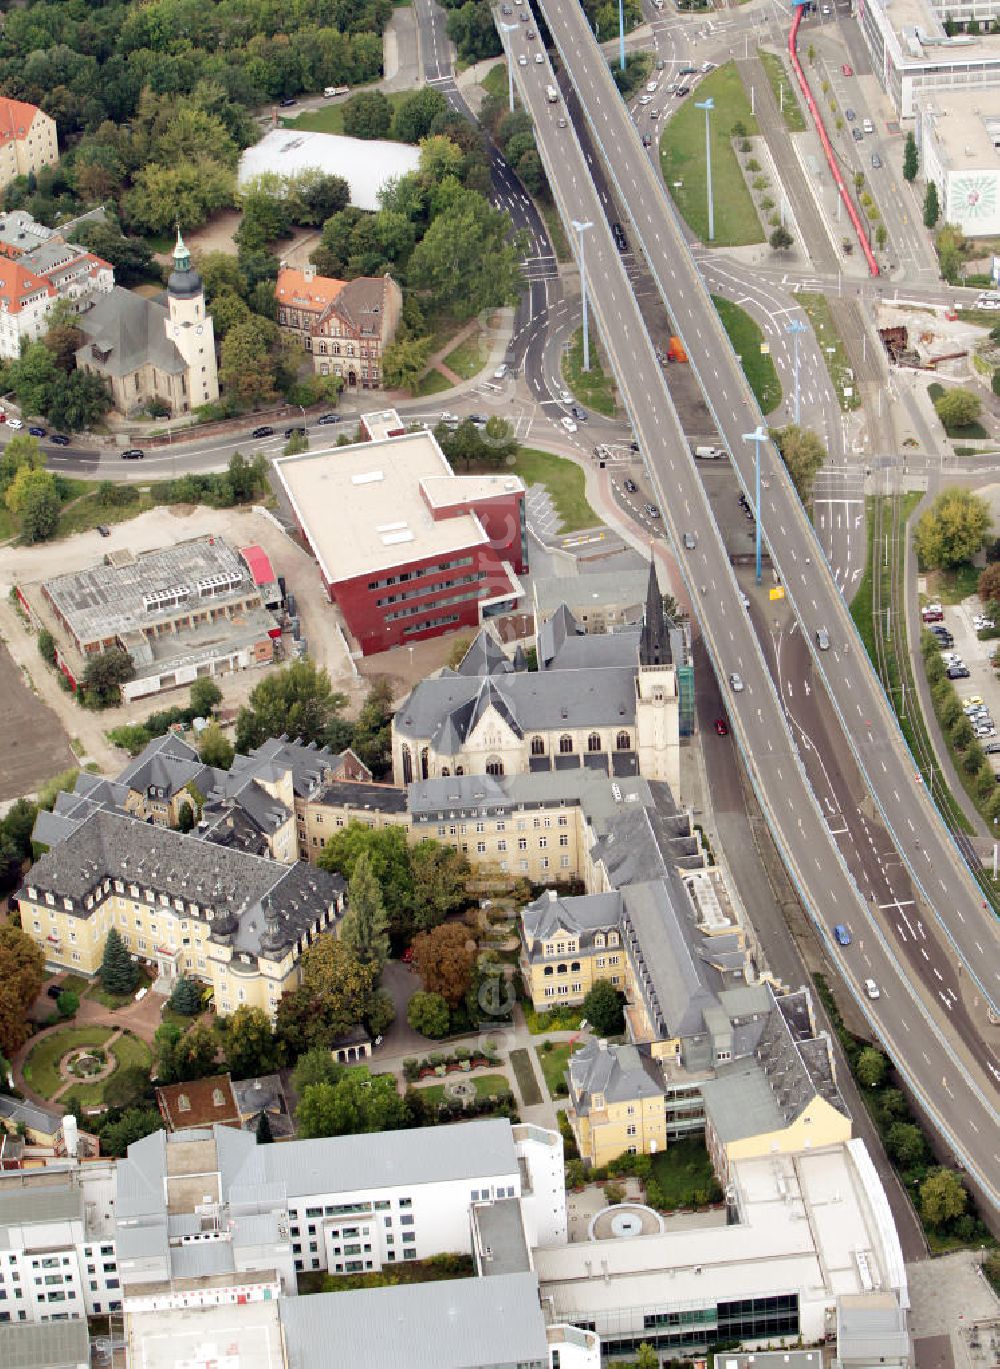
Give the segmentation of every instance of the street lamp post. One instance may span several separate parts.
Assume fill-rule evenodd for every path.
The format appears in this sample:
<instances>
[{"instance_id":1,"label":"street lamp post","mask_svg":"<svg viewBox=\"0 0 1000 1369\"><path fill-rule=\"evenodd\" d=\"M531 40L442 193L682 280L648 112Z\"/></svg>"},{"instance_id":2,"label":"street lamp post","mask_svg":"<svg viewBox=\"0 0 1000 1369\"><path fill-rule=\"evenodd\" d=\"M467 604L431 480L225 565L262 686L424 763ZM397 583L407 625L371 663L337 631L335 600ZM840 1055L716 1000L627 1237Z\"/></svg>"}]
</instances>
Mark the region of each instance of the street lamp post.
<instances>
[{"instance_id":1,"label":"street lamp post","mask_svg":"<svg viewBox=\"0 0 1000 1369\"><path fill-rule=\"evenodd\" d=\"M794 391L794 422L798 426L801 420L800 403L799 336L807 331L807 326L802 320L796 319L786 325L786 332L792 335L793 341Z\"/></svg>"},{"instance_id":2,"label":"street lamp post","mask_svg":"<svg viewBox=\"0 0 1000 1369\"><path fill-rule=\"evenodd\" d=\"M696 108L705 111L706 176L707 180L708 226L708 238L710 242L714 240L714 210L711 169L710 114L714 107L714 99L710 97L705 100L696 104Z\"/></svg>"},{"instance_id":3,"label":"street lamp post","mask_svg":"<svg viewBox=\"0 0 1000 1369\"><path fill-rule=\"evenodd\" d=\"M590 369L589 348L589 332L587 290L584 244L583 234L594 226L592 221L582 221L572 220L572 227L577 233L579 252L579 265L581 281L582 301L583 345L583 371L588 373Z\"/></svg>"},{"instance_id":4,"label":"street lamp post","mask_svg":"<svg viewBox=\"0 0 1000 1369\"><path fill-rule=\"evenodd\" d=\"M624 0L619 0L618 8L619 16L619 46L620 68L623 73L626 67L624 24Z\"/></svg>"},{"instance_id":5,"label":"street lamp post","mask_svg":"<svg viewBox=\"0 0 1000 1369\"><path fill-rule=\"evenodd\" d=\"M508 58L507 62L508 76L508 87L509 109L510 113L514 113L514 78L513 74L514 54L508 43ZM501 29L503 33L508 34L518 31L518 24L501 24Z\"/></svg>"},{"instance_id":6,"label":"street lamp post","mask_svg":"<svg viewBox=\"0 0 1000 1369\"><path fill-rule=\"evenodd\" d=\"M744 440L755 442L755 479L756 563L756 584L760 584L762 579L761 484L761 447L768 439L768 433L763 425L758 425L754 432L743 435Z\"/></svg>"}]
</instances>

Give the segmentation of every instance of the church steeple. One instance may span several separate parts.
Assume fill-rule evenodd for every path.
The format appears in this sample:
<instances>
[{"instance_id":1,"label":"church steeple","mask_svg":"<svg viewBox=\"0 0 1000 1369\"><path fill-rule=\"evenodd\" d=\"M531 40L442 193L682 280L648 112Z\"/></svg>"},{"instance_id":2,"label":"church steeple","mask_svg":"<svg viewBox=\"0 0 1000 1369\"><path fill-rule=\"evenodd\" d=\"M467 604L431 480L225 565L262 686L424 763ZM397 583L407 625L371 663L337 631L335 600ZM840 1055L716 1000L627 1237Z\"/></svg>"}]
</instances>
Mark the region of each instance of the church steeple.
<instances>
[{"instance_id":1,"label":"church steeple","mask_svg":"<svg viewBox=\"0 0 1000 1369\"><path fill-rule=\"evenodd\" d=\"M168 294L171 298L184 300L194 299L202 294L203 288L200 276L192 267L190 253L178 228L176 242L173 254L173 268L168 281Z\"/></svg>"},{"instance_id":2,"label":"church steeple","mask_svg":"<svg viewBox=\"0 0 1000 1369\"><path fill-rule=\"evenodd\" d=\"M190 254L183 240L179 225L177 231L176 243L173 253L174 271L185 272L190 269Z\"/></svg>"},{"instance_id":3,"label":"church steeple","mask_svg":"<svg viewBox=\"0 0 1000 1369\"><path fill-rule=\"evenodd\" d=\"M669 665L672 661L668 623L664 612L663 601L657 580L655 560L651 557L640 649L640 666Z\"/></svg>"}]
</instances>

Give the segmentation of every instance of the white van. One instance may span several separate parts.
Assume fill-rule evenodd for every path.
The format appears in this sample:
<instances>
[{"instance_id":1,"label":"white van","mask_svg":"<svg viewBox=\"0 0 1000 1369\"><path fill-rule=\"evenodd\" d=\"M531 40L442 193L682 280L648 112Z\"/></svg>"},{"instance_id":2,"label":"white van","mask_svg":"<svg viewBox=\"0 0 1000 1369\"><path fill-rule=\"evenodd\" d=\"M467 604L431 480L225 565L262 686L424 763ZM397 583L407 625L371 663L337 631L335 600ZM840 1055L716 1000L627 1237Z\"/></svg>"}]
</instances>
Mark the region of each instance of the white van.
<instances>
[{"instance_id":1,"label":"white van","mask_svg":"<svg viewBox=\"0 0 1000 1369\"><path fill-rule=\"evenodd\" d=\"M502 381L506 376L508 372L508 367L506 363L501 363L495 370L493 374L493 379L496 381Z\"/></svg>"},{"instance_id":2,"label":"white van","mask_svg":"<svg viewBox=\"0 0 1000 1369\"><path fill-rule=\"evenodd\" d=\"M870 118L863 118L863 129L865 134L872 134L875 132L873 123Z\"/></svg>"},{"instance_id":3,"label":"white van","mask_svg":"<svg viewBox=\"0 0 1000 1369\"><path fill-rule=\"evenodd\" d=\"M694 457L701 459L722 459L726 454L724 449L718 447L706 445L694 447Z\"/></svg>"},{"instance_id":4,"label":"white van","mask_svg":"<svg viewBox=\"0 0 1000 1369\"><path fill-rule=\"evenodd\" d=\"M550 83L546 88L546 98L549 103L557 103L559 98L558 88Z\"/></svg>"}]
</instances>

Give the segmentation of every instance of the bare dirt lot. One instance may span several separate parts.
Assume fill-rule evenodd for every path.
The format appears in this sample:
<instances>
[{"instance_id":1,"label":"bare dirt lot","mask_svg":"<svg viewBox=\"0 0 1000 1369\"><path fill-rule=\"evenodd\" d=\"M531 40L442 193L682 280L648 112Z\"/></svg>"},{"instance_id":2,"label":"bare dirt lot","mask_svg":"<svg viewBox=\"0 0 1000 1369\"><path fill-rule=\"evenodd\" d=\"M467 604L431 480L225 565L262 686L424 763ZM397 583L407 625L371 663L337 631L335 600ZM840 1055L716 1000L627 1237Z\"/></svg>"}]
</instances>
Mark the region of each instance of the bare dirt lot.
<instances>
[{"instance_id":1,"label":"bare dirt lot","mask_svg":"<svg viewBox=\"0 0 1000 1369\"><path fill-rule=\"evenodd\" d=\"M20 670L4 645L0 645L0 697L3 701L3 745L0 751L0 803L35 792L44 781L77 764L67 733L53 709L34 694L24 681ZM39 659L36 676L45 668Z\"/></svg>"},{"instance_id":2,"label":"bare dirt lot","mask_svg":"<svg viewBox=\"0 0 1000 1369\"><path fill-rule=\"evenodd\" d=\"M35 777L42 780L74 763L67 738L79 738L84 759L92 759L106 772L119 771L126 757L106 740L106 731L126 722L140 722L154 710L187 700L185 688L150 696L122 708L93 713L78 707L73 696L62 691L54 671L45 666L38 654L35 635L12 606L7 595L12 584L28 586L29 603L38 581L97 564L108 550L128 548L137 553L209 534L221 536L236 548L258 543L266 550L277 573L285 576L287 588L295 593L302 634L308 642L310 656L328 669L334 685L350 697L350 713L358 708L368 682L355 680L342 640L336 630L337 610L327 599L315 561L265 515L242 509L213 510L199 506L170 506L154 509L131 521L111 526L111 537L102 539L96 531L37 547L8 545L0 550L0 633L17 665L27 669L45 706L50 744L58 731L59 758ZM10 682L0 677L0 697L4 698L3 731L9 734L8 718L41 703L21 681L20 671L12 666ZM261 679L264 671L256 669L217 679L224 694L223 707L238 707ZM0 799L7 792L8 781L6 756L0 754ZM28 723L21 723L19 735L26 739L30 734ZM9 795L27 792L22 785Z\"/></svg>"}]
</instances>

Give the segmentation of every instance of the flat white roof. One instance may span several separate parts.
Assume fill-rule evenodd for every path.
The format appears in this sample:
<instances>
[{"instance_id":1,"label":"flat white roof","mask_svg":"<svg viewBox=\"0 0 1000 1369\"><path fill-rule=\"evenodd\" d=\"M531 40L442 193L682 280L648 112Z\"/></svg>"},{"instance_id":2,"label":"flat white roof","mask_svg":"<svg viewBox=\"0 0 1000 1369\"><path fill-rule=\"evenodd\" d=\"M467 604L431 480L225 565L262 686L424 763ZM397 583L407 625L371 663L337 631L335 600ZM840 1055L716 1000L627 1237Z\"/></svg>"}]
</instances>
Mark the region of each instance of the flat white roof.
<instances>
[{"instance_id":1,"label":"flat white roof","mask_svg":"<svg viewBox=\"0 0 1000 1369\"><path fill-rule=\"evenodd\" d=\"M425 497L432 508L446 508L458 502L480 501L524 491L524 485L520 478L512 474L498 474L464 475L450 478L434 477L423 480L422 487Z\"/></svg>"},{"instance_id":2,"label":"flat white roof","mask_svg":"<svg viewBox=\"0 0 1000 1369\"><path fill-rule=\"evenodd\" d=\"M994 143L994 136L1000 134L1000 89L984 87L957 89L932 88L915 92L914 101L919 108L932 116L933 134L945 166L948 170L997 170L1000 166L1000 153Z\"/></svg>"},{"instance_id":3,"label":"flat white roof","mask_svg":"<svg viewBox=\"0 0 1000 1369\"><path fill-rule=\"evenodd\" d=\"M895 1230L887 1231L872 1208L869 1175L864 1164L855 1162L853 1141L846 1146L738 1161L733 1165L733 1180L739 1193L742 1221L732 1226L675 1228L665 1234L577 1243L533 1252L543 1297L552 1296L556 1317L570 1319L592 1313L649 1305L706 1306L714 1301L802 1290L813 1300L869 1291L868 1280L877 1288L898 1287Z\"/></svg>"},{"instance_id":4,"label":"flat white roof","mask_svg":"<svg viewBox=\"0 0 1000 1369\"><path fill-rule=\"evenodd\" d=\"M388 181L419 169L420 149L407 144L382 140L368 140L291 128L269 130L258 143L244 151L239 164L238 181L240 185L267 172L290 178L307 169L316 168L327 174L336 174L346 179L350 187L350 204L361 209L375 212L379 207L379 192Z\"/></svg>"},{"instance_id":5,"label":"flat white roof","mask_svg":"<svg viewBox=\"0 0 1000 1369\"><path fill-rule=\"evenodd\" d=\"M870 0L882 12L899 46L905 66L924 63L938 66L969 62L987 62L991 67L1000 64L1000 50L990 38L959 34L949 39L944 30L941 15L928 0Z\"/></svg>"},{"instance_id":6,"label":"flat white roof","mask_svg":"<svg viewBox=\"0 0 1000 1369\"><path fill-rule=\"evenodd\" d=\"M285 1362L279 1323L279 1302L272 1301L243 1305L232 1305L143 1312L126 1314L126 1338L129 1351L129 1363L139 1369L175 1369L179 1366L222 1365L250 1369L283 1369Z\"/></svg>"},{"instance_id":7,"label":"flat white roof","mask_svg":"<svg viewBox=\"0 0 1000 1369\"><path fill-rule=\"evenodd\" d=\"M425 558L444 556L488 542L485 532L476 515L460 514L435 521L421 489L421 482L434 477L446 477L453 481L457 492L463 477L454 477L444 455L431 433L422 431L397 437L276 459L274 465L327 580L333 584Z\"/></svg>"}]
</instances>

